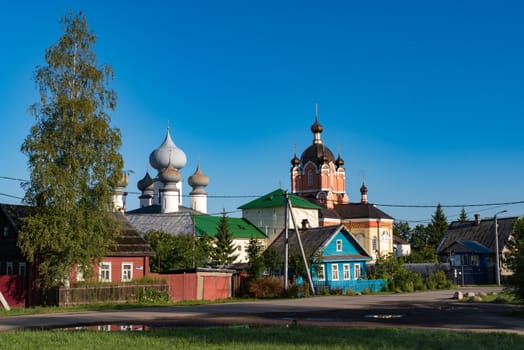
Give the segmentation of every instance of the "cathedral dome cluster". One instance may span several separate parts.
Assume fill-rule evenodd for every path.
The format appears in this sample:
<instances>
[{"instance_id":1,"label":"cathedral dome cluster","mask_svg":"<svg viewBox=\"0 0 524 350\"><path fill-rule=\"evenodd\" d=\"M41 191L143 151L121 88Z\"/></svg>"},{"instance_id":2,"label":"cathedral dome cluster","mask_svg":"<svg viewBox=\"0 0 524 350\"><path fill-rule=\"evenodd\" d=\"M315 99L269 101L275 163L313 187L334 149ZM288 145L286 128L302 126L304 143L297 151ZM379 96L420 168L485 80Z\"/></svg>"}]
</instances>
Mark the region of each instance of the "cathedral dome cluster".
<instances>
[{"instance_id":1,"label":"cathedral dome cluster","mask_svg":"<svg viewBox=\"0 0 524 350\"><path fill-rule=\"evenodd\" d=\"M180 170L187 164L187 157L183 150L177 147L171 137L169 127L165 138L161 145L150 153L149 160L150 165L155 169L157 173L153 178L147 170L144 177L137 182L137 187L141 193L139 197L140 203L140 208L149 208L148 211L153 212L158 211L162 213L178 212L182 203L183 177ZM189 195L190 208L203 213L207 213L207 195L205 188L210 182L209 177L203 173L198 164L195 173L188 178L188 184L193 188ZM125 173L120 182L124 187L127 186L128 179Z\"/></svg>"}]
</instances>

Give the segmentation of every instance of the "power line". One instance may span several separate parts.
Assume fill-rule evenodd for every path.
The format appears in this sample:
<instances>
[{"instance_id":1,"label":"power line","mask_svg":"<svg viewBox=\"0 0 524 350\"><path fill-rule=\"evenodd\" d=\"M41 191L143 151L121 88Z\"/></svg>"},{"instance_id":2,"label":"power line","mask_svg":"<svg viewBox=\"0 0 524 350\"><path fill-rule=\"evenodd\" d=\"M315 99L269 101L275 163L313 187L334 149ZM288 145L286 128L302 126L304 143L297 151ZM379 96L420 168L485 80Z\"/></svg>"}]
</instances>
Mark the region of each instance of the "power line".
<instances>
[{"instance_id":1,"label":"power line","mask_svg":"<svg viewBox=\"0 0 524 350\"><path fill-rule=\"evenodd\" d=\"M503 202L488 203L466 204L440 204L442 208L480 207L503 206L520 204L524 204L524 199L519 201ZM387 207L402 208L435 208L439 205L415 204L405 204L371 203L377 206ZM207 198L239 199L244 198L257 198L261 197L265 195L253 195L208 195ZM26 182L29 180L5 176L0 176L0 179L3 179L21 182ZM128 194L137 195L141 195L142 193L134 191L129 191ZM2 193L0 193L2 195L13 198L22 199L22 198ZM182 197L189 197L189 195L182 195Z\"/></svg>"},{"instance_id":2,"label":"power line","mask_svg":"<svg viewBox=\"0 0 524 350\"><path fill-rule=\"evenodd\" d=\"M492 203L472 204L452 204L448 205L442 204L440 206L444 208L450 208L471 207L494 206L503 206L520 204L524 204L524 199L523 201L501 202ZM378 204L377 202L376 206L392 207L407 208L435 208L439 205L426 205L403 204Z\"/></svg>"},{"instance_id":3,"label":"power line","mask_svg":"<svg viewBox=\"0 0 524 350\"><path fill-rule=\"evenodd\" d=\"M3 193L0 193L0 196L10 197L11 198L23 200L23 198L12 195L7 194Z\"/></svg>"},{"instance_id":4,"label":"power line","mask_svg":"<svg viewBox=\"0 0 524 350\"><path fill-rule=\"evenodd\" d=\"M0 176L1 179L11 180L21 182L27 182L28 180L17 178L4 176Z\"/></svg>"}]
</instances>

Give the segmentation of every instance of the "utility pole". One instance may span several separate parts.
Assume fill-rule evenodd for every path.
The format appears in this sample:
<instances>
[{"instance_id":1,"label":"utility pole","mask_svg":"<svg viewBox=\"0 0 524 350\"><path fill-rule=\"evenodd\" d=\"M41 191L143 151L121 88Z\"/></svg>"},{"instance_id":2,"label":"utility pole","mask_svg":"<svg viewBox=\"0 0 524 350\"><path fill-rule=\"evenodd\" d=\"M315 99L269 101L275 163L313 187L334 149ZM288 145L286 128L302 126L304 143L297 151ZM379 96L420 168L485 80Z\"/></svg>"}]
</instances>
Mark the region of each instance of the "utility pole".
<instances>
[{"instance_id":1,"label":"utility pole","mask_svg":"<svg viewBox=\"0 0 524 350\"><path fill-rule=\"evenodd\" d=\"M288 210L289 210L288 205L288 193L289 192L285 191L285 213L284 218L285 222L284 255L284 290L287 291L288 289L288 258L289 251L288 243L289 239Z\"/></svg>"},{"instance_id":2,"label":"utility pole","mask_svg":"<svg viewBox=\"0 0 524 350\"><path fill-rule=\"evenodd\" d=\"M507 210L504 210L499 212L494 215L495 235L495 251L496 257L495 261L496 269L496 282L499 287L501 285L500 278L500 261L499 263L500 258L499 249L498 228L498 224L497 215L501 214L502 213L507 212Z\"/></svg>"},{"instance_id":3,"label":"utility pole","mask_svg":"<svg viewBox=\"0 0 524 350\"><path fill-rule=\"evenodd\" d=\"M308 281L312 295L315 295L315 290L313 284L312 279L307 260L303 247L298 227L297 227L291 204L287 192L286 193L286 206L290 211L291 216L293 223L299 246L304 265L307 275Z\"/></svg>"}]
</instances>

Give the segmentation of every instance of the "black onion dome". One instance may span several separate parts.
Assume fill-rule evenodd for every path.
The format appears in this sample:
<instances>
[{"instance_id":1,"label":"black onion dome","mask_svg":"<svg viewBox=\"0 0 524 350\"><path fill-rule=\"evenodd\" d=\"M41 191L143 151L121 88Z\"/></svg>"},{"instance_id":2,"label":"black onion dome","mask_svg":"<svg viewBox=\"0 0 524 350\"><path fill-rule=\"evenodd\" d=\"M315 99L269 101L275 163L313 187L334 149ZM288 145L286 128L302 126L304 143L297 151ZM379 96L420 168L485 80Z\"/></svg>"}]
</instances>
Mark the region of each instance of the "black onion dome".
<instances>
[{"instance_id":1,"label":"black onion dome","mask_svg":"<svg viewBox=\"0 0 524 350\"><path fill-rule=\"evenodd\" d=\"M142 179L137 182L137 188L141 191L152 190L154 186L154 182L152 178L150 177L149 172L146 172L146 175Z\"/></svg>"},{"instance_id":2,"label":"black onion dome","mask_svg":"<svg viewBox=\"0 0 524 350\"><path fill-rule=\"evenodd\" d=\"M293 158L291 160L291 164L294 166L298 166L300 164L300 160L296 155L296 153Z\"/></svg>"},{"instance_id":3,"label":"black onion dome","mask_svg":"<svg viewBox=\"0 0 524 350\"><path fill-rule=\"evenodd\" d=\"M311 131L314 133L321 133L323 132L323 128L321 124L318 121L318 117L315 121L315 122L311 127Z\"/></svg>"},{"instance_id":4,"label":"black onion dome","mask_svg":"<svg viewBox=\"0 0 524 350\"><path fill-rule=\"evenodd\" d=\"M333 154L329 148L322 144L314 143L307 148L302 154L300 160L301 164L305 164L309 161L313 161L312 162L317 165L322 165L324 162L329 163L330 161L334 162L335 158Z\"/></svg>"},{"instance_id":5,"label":"black onion dome","mask_svg":"<svg viewBox=\"0 0 524 350\"><path fill-rule=\"evenodd\" d=\"M338 167L343 167L344 165L344 161L340 156L339 154L335 162L335 165Z\"/></svg>"},{"instance_id":6,"label":"black onion dome","mask_svg":"<svg viewBox=\"0 0 524 350\"><path fill-rule=\"evenodd\" d=\"M367 194L368 190L364 183L362 183L362 185L360 189L361 194L363 195Z\"/></svg>"}]
</instances>

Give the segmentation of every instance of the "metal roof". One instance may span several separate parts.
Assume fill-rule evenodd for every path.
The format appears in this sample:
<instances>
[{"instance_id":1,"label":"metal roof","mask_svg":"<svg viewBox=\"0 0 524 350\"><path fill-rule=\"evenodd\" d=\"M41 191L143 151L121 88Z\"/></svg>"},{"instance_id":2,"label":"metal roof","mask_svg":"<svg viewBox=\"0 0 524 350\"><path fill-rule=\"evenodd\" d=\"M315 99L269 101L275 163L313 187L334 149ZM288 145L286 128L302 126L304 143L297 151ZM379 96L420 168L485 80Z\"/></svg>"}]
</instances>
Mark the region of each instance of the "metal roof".
<instances>
[{"instance_id":1,"label":"metal roof","mask_svg":"<svg viewBox=\"0 0 524 350\"><path fill-rule=\"evenodd\" d=\"M345 233L348 238L359 252L358 258L368 260L371 258L358 242L354 238L346 228L342 225L334 225L307 229L299 232L305 255L308 257L312 257L319 252L324 246L333 236L341 231ZM288 230L288 245L289 255L291 256L300 254L300 250L295 230ZM283 251L285 242L285 231L282 231L267 249L272 248L278 251ZM351 256L354 258L358 256Z\"/></svg>"},{"instance_id":2,"label":"metal roof","mask_svg":"<svg viewBox=\"0 0 524 350\"><path fill-rule=\"evenodd\" d=\"M266 235L255 226L248 221L242 218L234 218L228 217L229 228L232 234L233 238L240 239L249 239L253 238L258 239L265 239ZM216 236L218 225L222 217L205 215L195 215L193 216L195 228L195 232L197 236L202 236L205 234L212 237Z\"/></svg>"},{"instance_id":3,"label":"metal roof","mask_svg":"<svg viewBox=\"0 0 524 350\"><path fill-rule=\"evenodd\" d=\"M484 219L477 223L476 221L468 221L464 222L456 221L452 222L444 234L436 250L437 254L447 254L452 245L459 241L466 242L476 242L480 245L493 252L495 251L495 227L493 218L487 218L489 219ZM513 222L518 218L514 217L507 218L497 218L498 226L499 250L502 251L512 232L513 226Z\"/></svg>"},{"instance_id":4,"label":"metal roof","mask_svg":"<svg viewBox=\"0 0 524 350\"><path fill-rule=\"evenodd\" d=\"M269 208L281 207L285 207L285 191L281 189L276 190L258 198L237 208L239 209ZM320 206L292 193L288 193L291 204L294 208L317 209L321 208Z\"/></svg>"}]
</instances>

